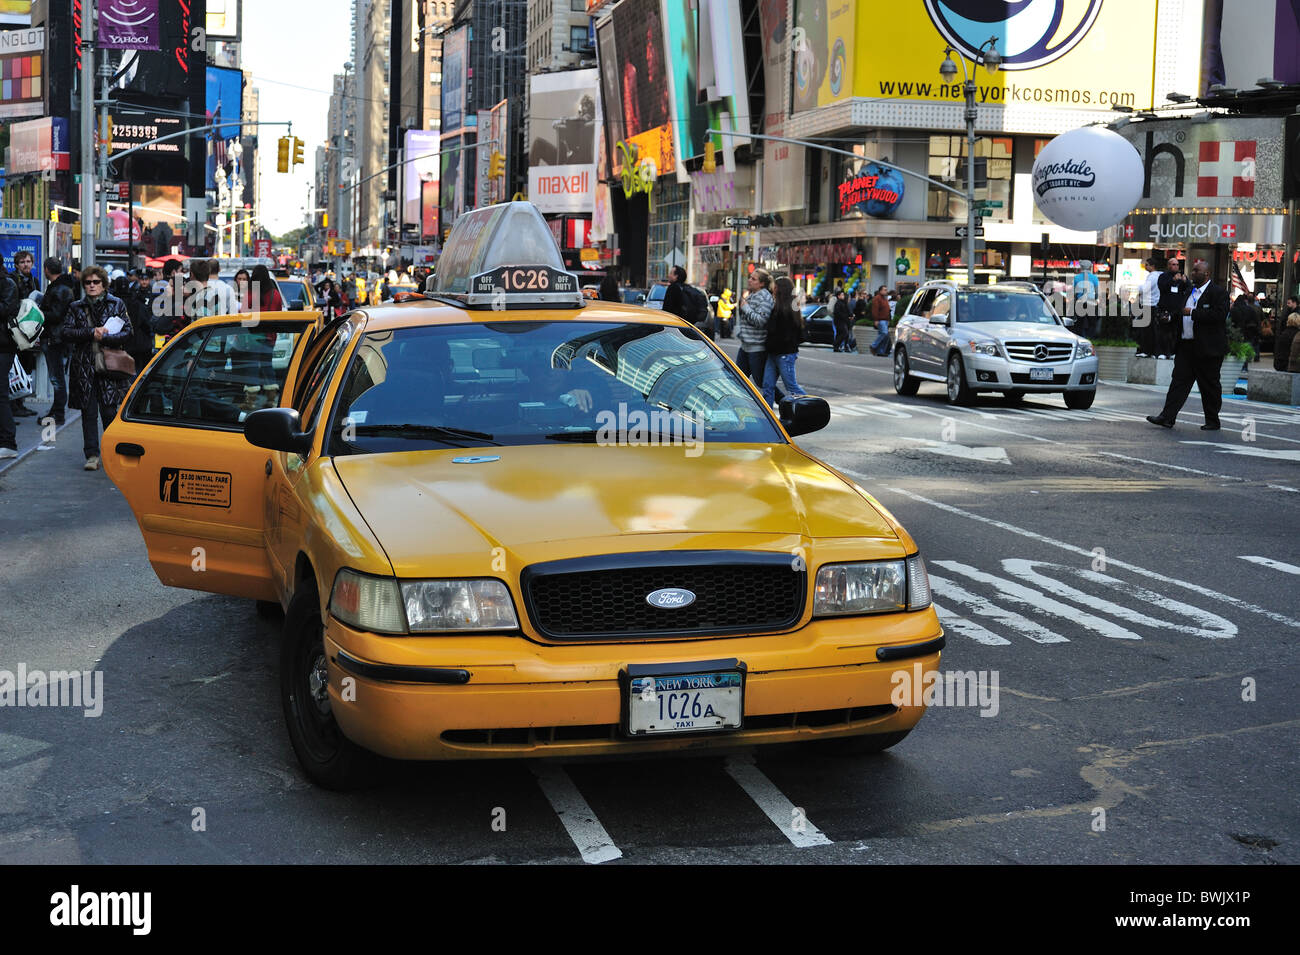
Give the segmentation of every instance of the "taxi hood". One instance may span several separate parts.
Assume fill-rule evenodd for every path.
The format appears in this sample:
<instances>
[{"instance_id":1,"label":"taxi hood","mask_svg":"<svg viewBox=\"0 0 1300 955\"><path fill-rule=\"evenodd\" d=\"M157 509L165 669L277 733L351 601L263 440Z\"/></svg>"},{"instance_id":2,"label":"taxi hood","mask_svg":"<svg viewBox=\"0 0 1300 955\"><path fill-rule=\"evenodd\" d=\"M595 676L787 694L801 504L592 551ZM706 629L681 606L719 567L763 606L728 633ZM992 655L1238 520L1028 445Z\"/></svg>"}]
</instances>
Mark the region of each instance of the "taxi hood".
<instances>
[{"instance_id":1,"label":"taxi hood","mask_svg":"<svg viewBox=\"0 0 1300 955\"><path fill-rule=\"evenodd\" d=\"M768 537L899 539L890 522L852 485L789 445L708 444L693 458L682 447L615 447L551 444L338 456L332 462L358 509L388 555L398 576L431 574L430 560L455 555L481 555L497 547L561 557L573 548L539 548L546 543L611 538L608 551L656 549L629 539L642 535L708 535L753 534Z\"/></svg>"}]
</instances>

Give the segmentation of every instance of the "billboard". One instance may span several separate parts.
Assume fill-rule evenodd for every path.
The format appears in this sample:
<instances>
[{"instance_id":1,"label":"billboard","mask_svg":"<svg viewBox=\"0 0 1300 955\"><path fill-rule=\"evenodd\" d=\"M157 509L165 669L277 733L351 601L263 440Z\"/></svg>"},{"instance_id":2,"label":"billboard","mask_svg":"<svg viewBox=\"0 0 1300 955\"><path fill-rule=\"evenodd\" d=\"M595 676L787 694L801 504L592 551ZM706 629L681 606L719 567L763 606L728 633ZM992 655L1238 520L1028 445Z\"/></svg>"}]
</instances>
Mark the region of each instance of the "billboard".
<instances>
[{"instance_id":1,"label":"billboard","mask_svg":"<svg viewBox=\"0 0 1300 955\"><path fill-rule=\"evenodd\" d=\"M611 172L620 175L630 146L641 158L654 157L656 178L672 165L672 156L668 82L661 11L657 3L620 3L597 28L598 55L602 73L602 93L604 100L607 147L610 151ZM619 143L624 143L628 146L619 150Z\"/></svg>"},{"instance_id":2,"label":"billboard","mask_svg":"<svg viewBox=\"0 0 1300 955\"><path fill-rule=\"evenodd\" d=\"M206 29L209 40L238 40L240 36L240 0L207 0L206 9Z\"/></svg>"},{"instance_id":3,"label":"billboard","mask_svg":"<svg viewBox=\"0 0 1300 955\"><path fill-rule=\"evenodd\" d=\"M421 210L425 192L424 183L437 183L439 178L439 151L440 135L436 130L406 130L404 137L405 157L402 200L404 204L403 213L404 221L410 223L423 222L424 217Z\"/></svg>"},{"instance_id":4,"label":"billboard","mask_svg":"<svg viewBox=\"0 0 1300 955\"><path fill-rule=\"evenodd\" d=\"M760 0L759 13L765 76L765 99L764 134L774 136L785 136L785 123L789 98L789 83L791 60L791 28L787 0ZM765 145L762 167L762 212L767 213L804 208L805 154L803 147L790 144L771 143Z\"/></svg>"},{"instance_id":5,"label":"billboard","mask_svg":"<svg viewBox=\"0 0 1300 955\"><path fill-rule=\"evenodd\" d=\"M46 74L45 65L45 28L10 30L0 32L0 120L43 115Z\"/></svg>"},{"instance_id":6,"label":"billboard","mask_svg":"<svg viewBox=\"0 0 1300 955\"><path fill-rule=\"evenodd\" d=\"M469 150L460 149L464 136L455 136L442 141L444 149L440 155L439 192L440 228L450 227L459 215L465 211L465 198L462 193L465 180L464 157Z\"/></svg>"},{"instance_id":7,"label":"billboard","mask_svg":"<svg viewBox=\"0 0 1300 955\"><path fill-rule=\"evenodd\" d=\"M669 78L670 104L675 154L681 162L703 154L707 128L721 128L725 113L730 128L747 131L750 127L744 58L738 5L720 0L663 0L662 5ZM749 138L730 137L731 145L743 145ZM722 137L714 137L715 146L722 147Z\"/></svg>"},{"instance_id":8,"label":"billboard","mask_svg":"<svg viewBox=\"0 0 1300 955\"><path fill-rule=\"evenodd\" d=\"M132 191L132 213L142 249L146 255L159 256L170 254L172 246L184 232L183 188L179 185L135 184Z\"/></svg>"},{"instance_id":9,"label":"billboard","mask_svg":"<svg viewBox=\"0 0 1300 955\"><path fill-rule=\"evenodd\" d=\"M596 103L600 78L598 69L588 69L532 75L530 79L529 197L539 210L545 212L586 212L591 210L594 200L597 139Z\"/></svg>"},{"instance_id":10,"label":"billboard","mask_svg":"<svg viewBox=\"0 0 1300 955\"><path fill-rule=\"evenodd\" d=\"M1239 89L1254 87L1256 78L1268 77L1287 84L1300 83L1300 5L1286 0L1234 0L1230 7L1222 0L1203 0L1203 34L1199 93L1203 96L1211 85L1217 84Z\"/></svg>"},{"instance_id":11,"label":"billboard","mask_svg":"<svg viewBox=\"0 0 1300 955\"><path fill-rule=\"evenodd\" d=\"M981 4L951 0L926 0L892 10L889 42L880 42L878 22L863 16L856 25L857 47L872 54L853 58L851 41L843 67L857 97L956 103L963 102L961 65L954 79L942 80L938 71L945 45L951 45L969 64L983 43L993 36L1003 63L994 75L979 67L974 72L978 102L1015 108L1107 110L1115 105L1150 109L1153 104L1157 0L1131 0L1125 3L1080 0L1070 3ZM795 109L830 101L838 67L834 51L843 31L838 26L820 33L809 18L807 82L801 87L800 53L796 52ZM832 47L828 63L823 63L819 37L829 37ZM797 7L810 9L838 5L800 0ZM973 6L988 10L977 16L967 16ZM816 87L818 103L812 103L808 92ZM813 84L824 67L825 76L818 87Z\"/></svg>"},{"instance_id":12,"label":"billboard","mask_svg":"<svg viewBox=\"0 0 1300 955\"><path fill-rule=\"evenodd\" d=\"M194 24L193 5L189 0L157 0L159 15L159 49L155 51L145 50L131 50L124 54L116 84L119 89L154 98L188 98L190 94L190 63L203 61L203 53L191 50L190 31Z\"/></svg>"},{"instance_id":13,"label":"billboard","mask_svg":"<svg viewBox=\"0 0 1300 955\"><path fill-rule=\"evenodd\" d=\"M44 261L45 253L45 229L46 223L40 220L12 219L0 219L0 263L7 269L14 269L14 255L21 251L30 252L38 265Z\"/></svg>"},{"instance_id":14,"label":"billboard","mask_svg":"<svg viewBox=\"0 0 1300 955\"><path fill-rule=\"evenodd\" d=\"M98 9L98 46L102 49L135 50L158 50L160 46L160 21L159 0L103 0Z\"/></svg>"},{"instance_id":15,"label":"billboard","mask_svg":"<svg viewBox=\"0 0 1300 955\"><path fill-rule=\"evenodd\" d=\"M232 120L231 124L223 124L213 131L218 138L229 139L238 137L240 133L239 122L242 118L242 103L243 75L242 70L208 66L207 71L206 113L209 123L220 123L224 120Z\"/></svg>"},{"instance_id":16,"label":"billboard","mask_svg":"<svg viewBox=\"0 0 1300 955\"><path fill-rule=\"evenodd\" d=\"M0 27L7 28L20 26L25 27L31 25L31 17L33 4L32 0L0 0Z\"/></svg>"},{"instance_id":17,"label":"billboard","mask_svg":"<svg viewBox=\"0 0 1300 955\"><path fill-rule=\"evenodd\" d=\"M5 171L9 174L40 172L46 170L66 170L70 168L68 129L68 119L60 117L45 117L38 119L10 125L10 144L5 153Z\"/></svg>"},{"instance_id":18,"label":"billboard","mask_svg":"<svg viewBox=\"0 0 1300 955\"><path fill-rule=\"evenodd\" d=\"M853 94L854 52L859 40L855 38L855 5L847 0L795 0L794 26L790 41L794 56L793 85L793 111L797 112L831 104L847 98ZM901 45L910 47L916 42L909 32L913 29L906 21L916 18L921 4L915 2L889 9L889 35L887 41L880 36L881 22L867 15L861 18L868 39L862 49L871 51L871 56L862 59L888 58ZM931 66L928 62L936 57L932 54L918 59L915 67L928 75L937 71L938 60ZM933 45L931 29L921 42ZM907 56L917 58L914 49Z\"/></svg>"},{"instance_id":19,"label":"billboard","mask_svg":"<svg viewBox=\"0 0 1300 955\"><path fill-rule=\"evenodd\" d=\"M444 37L442 52L443 62L441 96L441 123L443 131L453 132L462 128L465 124L468 28L463 26Z\"/></svg>"}]
</instances>

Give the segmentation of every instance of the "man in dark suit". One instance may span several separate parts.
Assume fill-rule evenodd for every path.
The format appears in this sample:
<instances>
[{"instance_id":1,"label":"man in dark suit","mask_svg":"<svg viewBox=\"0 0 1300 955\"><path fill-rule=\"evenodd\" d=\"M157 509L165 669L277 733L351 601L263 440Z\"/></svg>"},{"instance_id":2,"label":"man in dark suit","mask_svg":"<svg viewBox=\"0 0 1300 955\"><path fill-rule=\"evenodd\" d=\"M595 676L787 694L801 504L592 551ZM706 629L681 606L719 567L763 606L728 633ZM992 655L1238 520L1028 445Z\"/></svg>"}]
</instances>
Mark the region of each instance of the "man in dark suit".
<instances>
[{"instance_id":1,"label":"man in dark suit","mask_svg":"<svg viewBox=\"0 0 1300 955\"><path fill-rule=\"evenodd\" d=\"M1146 416L1149 422L1171 429L1195 382L1201 397L1205 418L1202 430L1215 431L1220 429L1219 414L1222 403L1219 371L1227 349L1226 321L1229 309L1228 291L1211 281L1208 263L1204 260L1196 260L1191 271L1191 289L1182 310L1182 316L1174 319L1176 339L1172 377L1164 406L1159 415Z\"/></svg>"},{"instance_id":2,"label":"man in dark suit","mask_svg":"<svg viewBox=\"0 0 1300 955\"><path fill-rule=\"evenodd\" d=\"M1172 357L1174 350L1178 320L1190 291L1190 282L1183 275L1177 255L1173 255L1167 262L1165 269L1157 280L1158 297L1156 302L1152 338L1153 355L1160 357Z\"/></svg>"}]
</instances>

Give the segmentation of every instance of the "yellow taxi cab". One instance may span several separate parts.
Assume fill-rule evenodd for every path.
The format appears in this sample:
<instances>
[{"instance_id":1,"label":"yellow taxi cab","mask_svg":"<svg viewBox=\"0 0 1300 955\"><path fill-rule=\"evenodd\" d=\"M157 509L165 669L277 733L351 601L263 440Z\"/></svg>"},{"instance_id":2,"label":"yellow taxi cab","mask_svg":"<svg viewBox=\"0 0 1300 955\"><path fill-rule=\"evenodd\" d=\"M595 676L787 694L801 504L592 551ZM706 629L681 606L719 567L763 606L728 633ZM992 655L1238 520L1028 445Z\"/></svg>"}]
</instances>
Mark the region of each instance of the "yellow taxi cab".
<instances>
[{"instance_id":1,"label":"yellow taxi cab","mask_svg":"<svg viewBox=\"0 0 1300 955\"><path fill-rule=\"evenodd\" d=\"M867 491L795 445L790 438L826 426L830 409L820 397L787 399L777 416L722 352L692 325L662 312L583 299L539 213L527 202L477 209L458 218L426 298L359 309L316 330L305 315L265 315L251 328L232 315L188 325L137 381L105 436L105 467L137 517L154 569L167 585L280 603L285 611L278 684L290 739L306 775L322 786L345 789L371 776L373 755L418 760L659 752L807 741L850 752L875 752L898 743L924 715L921 700L893 697L899 668L936 668L944 641L917 543Z\"/></svg>"}]
</instances>

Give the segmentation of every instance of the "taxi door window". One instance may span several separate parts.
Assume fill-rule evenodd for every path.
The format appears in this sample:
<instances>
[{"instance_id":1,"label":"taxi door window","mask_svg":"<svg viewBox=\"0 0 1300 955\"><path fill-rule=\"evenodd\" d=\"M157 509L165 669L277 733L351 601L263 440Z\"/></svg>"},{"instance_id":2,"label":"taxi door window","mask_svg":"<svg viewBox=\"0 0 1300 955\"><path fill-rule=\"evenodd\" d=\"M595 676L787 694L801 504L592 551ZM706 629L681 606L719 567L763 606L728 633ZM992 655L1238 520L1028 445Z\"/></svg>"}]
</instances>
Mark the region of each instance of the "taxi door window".
<instances>
[{"instance_id":1,"label":"taxi door window","mask_svg":"<svg viewBox=\"0 0 1300 955\"><path fill-rule=\"evenodd\" d=\"M187 340L170 351L137 390L127 416L137 420L202 427L239 429L250 412L280 405L282 387L302 326L265 323L255 327L237 325L221 326L192 333Z\"/></svg>"},{"instance_id":2,"label":"taxi door window","mask_svg":"<svg viewBox=\"0 0 1300 955\"><path fill-rule=\"evenodd\" d=\"M319 418L325 394L328 389L328 385L351 339L353 328L350 322L345 322L337 329L332 340L311 372L302 399L298 405L303 431L310 431L314 429Z\"/></svg>"}]
</instances>

